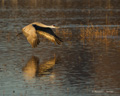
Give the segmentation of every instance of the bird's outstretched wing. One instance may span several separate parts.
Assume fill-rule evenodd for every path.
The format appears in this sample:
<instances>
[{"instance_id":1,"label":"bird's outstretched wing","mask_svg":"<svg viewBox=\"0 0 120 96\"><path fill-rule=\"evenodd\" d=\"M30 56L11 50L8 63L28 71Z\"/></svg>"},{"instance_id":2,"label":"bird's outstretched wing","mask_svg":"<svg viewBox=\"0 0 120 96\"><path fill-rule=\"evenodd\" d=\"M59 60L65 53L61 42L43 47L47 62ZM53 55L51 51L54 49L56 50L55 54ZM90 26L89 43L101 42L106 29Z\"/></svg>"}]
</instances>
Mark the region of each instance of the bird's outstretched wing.
<instances>
[{"instance_id":1,"label":"bird's outstretched wing","mask_svg":"<svg viewBox=\"0 0 120 96\"><path fill-rule=\"evenodd\" d=\"M37 47L37 45L38 45L40 41L39 38L34 37L32 36L28 36L27 39L29 43L30 43L33 48Z\"/></svg>"},{"instance_id":2,"label":"bird's outstretched wing","mask_svg":"<svg viewBox=\"0 0 120 96\"><path fill-rule=\"evenodd\" d=\"M40 41L37 35L36 30L31 24L27 26L22 29L23 33L26 37L28 41L31 45L33 48L37 47L37 46L40 42Z\"/></svg>"},{"instance_id":3,"label":"bird's outstretched wing","mask_svg":"<svg viewBox=\"0 0 120 96\"><path fill-rule=\"evenodd\" d=\"M55 43L61 44L61 42L63 42L53 31L51 28L46 28L33 24L33 27L37 30L37 34L38 33L46 38L51 41Z\"/></svg>"}]
</instances>

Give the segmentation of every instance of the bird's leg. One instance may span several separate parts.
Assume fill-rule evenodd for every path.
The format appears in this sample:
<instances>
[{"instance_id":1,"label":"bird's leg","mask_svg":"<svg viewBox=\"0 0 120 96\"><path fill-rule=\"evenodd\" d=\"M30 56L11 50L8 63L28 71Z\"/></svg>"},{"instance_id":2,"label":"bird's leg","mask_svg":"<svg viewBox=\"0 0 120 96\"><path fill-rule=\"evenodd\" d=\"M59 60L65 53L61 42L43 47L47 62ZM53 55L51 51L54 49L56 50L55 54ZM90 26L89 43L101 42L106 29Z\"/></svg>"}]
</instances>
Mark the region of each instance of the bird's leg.
<instances>
[{"instance_id":1,"label":"bird's leg","mask_svg":"<svg viewBox=\"0 0 120 96\"><path fill-rule=\"evenodd\" d=\"M22 32L18 33L16 35L13 39L13 40L17 39L15 38L22 34Z\"/></svg>"},{"instance_id":2,"label":"bird's leg","mask_svg":"<svg viewBox=\"0 0 120 96\"><path fill-rule=\"evenodd\" d=\"M22 32L21 32L16 35L17 36L18 36L22 34Z\"/></svg>"}]
</instances>

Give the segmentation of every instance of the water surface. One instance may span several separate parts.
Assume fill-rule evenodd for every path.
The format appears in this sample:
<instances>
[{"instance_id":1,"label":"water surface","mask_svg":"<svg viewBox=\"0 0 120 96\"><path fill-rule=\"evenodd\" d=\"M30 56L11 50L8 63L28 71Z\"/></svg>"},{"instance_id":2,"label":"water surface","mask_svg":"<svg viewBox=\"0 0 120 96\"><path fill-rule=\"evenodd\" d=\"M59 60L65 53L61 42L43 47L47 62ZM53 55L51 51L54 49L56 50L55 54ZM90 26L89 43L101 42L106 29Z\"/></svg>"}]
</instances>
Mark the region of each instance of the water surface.
<instances>
[{"instance_id":1,"label":"water surface","mask_svg":"<svg viewBox=\"0 0 120 96\"><path fill-rule=\"evenodd\" d=\"M91 24L97 27L102 28L105 26L112 28L120 26L120 0L85 0L87 1L79 0L24 0L1 0L0 3L0 54L1 52L0 61L0 96L62 96L120 96L120 59L120 32L118 28L118 34L114 36L110 35L106 37L101 37L94 40L83 39L78 36L82 27L90 27ZM41 41L39 46L33 49L27 41L25 37L23 36L16 38L16 34L20 32L23 27L30 23L34 22L37 21L47 24L55 24L61 27L60 29L54 30L64 41L62 45L55 45L43 38L40 38ZM64 34L70 32L71 36Z\"/></svg>"}]
</instances>

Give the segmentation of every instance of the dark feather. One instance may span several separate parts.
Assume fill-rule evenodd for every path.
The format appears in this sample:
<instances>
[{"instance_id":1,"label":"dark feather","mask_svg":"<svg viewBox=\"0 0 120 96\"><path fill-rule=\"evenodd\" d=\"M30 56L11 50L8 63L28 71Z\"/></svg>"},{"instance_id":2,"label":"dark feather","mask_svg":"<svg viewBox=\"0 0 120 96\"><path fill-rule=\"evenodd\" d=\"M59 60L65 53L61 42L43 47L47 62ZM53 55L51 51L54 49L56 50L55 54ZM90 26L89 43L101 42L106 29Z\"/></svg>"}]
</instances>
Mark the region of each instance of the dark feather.
<instances>
[{"instance_id":1,"label":"dark feather","mask_svg":"<svg viewBox=\"0 0 120 96\"><path fill-rule=\"evenodd\" d=\"M38 26L34 24L33 23L33 27L38 31L41 32L43 36L44 36L48 39L54 42L57 42L57 44L61 44L61 42L63 42L61 38L60 38L55 34L51 28L45 28ZM54 41L47 37L46 34L50 36L48 37L53 37L54 39ZM45 32L45 33L44 34L44 32Z\"/></svg>"}]
</instances>

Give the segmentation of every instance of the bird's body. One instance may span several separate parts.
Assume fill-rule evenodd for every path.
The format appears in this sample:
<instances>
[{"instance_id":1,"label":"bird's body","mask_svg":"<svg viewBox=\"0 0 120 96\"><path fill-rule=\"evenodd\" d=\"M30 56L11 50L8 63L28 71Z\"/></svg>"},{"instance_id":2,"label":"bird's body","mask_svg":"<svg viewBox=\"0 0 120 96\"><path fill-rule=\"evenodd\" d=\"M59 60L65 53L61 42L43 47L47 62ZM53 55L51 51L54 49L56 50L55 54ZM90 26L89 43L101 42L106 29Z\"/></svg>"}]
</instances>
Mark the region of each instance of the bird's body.
<instances>
[{"instance_id":1,"label":"bird's body","mask_svg":"<svg viewBox=\"0 0 120 96\"><path fill-rule=\"evenodd\" d=\"M60 44L62 41L52 30L51 28L58 28L52 25L50 26L37 22L33 22L35 23L32 23L26 26L22 29L23 33L27 39L29 43L30 43L33 48L36 47L37 47L37 46L40 42L38 35L38 34L43 36L49 40L55 43L56 43Z\"/></svg>"}]
</instances>

